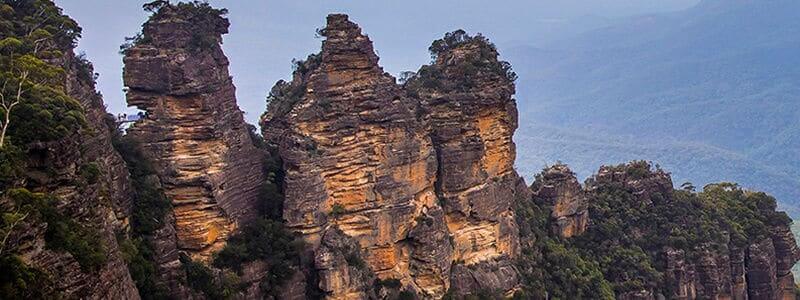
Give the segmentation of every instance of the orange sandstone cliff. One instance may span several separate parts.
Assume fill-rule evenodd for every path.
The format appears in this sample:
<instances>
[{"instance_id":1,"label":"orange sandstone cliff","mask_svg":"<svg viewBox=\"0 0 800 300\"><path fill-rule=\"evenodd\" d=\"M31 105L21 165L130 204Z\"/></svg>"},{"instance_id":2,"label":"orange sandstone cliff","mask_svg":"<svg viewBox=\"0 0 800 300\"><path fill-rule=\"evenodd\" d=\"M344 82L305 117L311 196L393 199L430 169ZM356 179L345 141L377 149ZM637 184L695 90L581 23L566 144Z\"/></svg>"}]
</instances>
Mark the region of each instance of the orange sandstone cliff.
<instances>
[{"instance_id":1,"label":"orange sandstone cliff","mask_svg":"<svg viewBox=\"0 0 800 300\"><path fill-rule=\"evenodd\" d=\"M331 299L368 297L372 283L357 278L374 276L381 280L399 280L404 288L416 291L418 295L434 298L443 296L448 290L467 293L483 288L510 292L517 284L516 273L509 260L518 252L517 231L510 205L516 197L528 195L523 182L513 169L514 147L511 137L517 125L513 83L506 78L480 73L468 75L479 84L470 90L454 92L431 89L412 89L395 83L395 79L380 67L371 40L345 15L329 15L326 27L319 32L325 37L321 52L298 64L292 82L278 82L271 94L271 101L261 123L265 139L277 146L286 171L284 217L290 228L300 231L315 250L315 268L320 271L320 288ZM446 81L450 65L477 48L466 44L441 55L432 67L441 70ZM359 255L365 264L363 271L346 256ZM341 251L340 243L357 243L357 251ZM497 62L497 53L493 52L490 58Z\"/></svg>"}]
</instances>

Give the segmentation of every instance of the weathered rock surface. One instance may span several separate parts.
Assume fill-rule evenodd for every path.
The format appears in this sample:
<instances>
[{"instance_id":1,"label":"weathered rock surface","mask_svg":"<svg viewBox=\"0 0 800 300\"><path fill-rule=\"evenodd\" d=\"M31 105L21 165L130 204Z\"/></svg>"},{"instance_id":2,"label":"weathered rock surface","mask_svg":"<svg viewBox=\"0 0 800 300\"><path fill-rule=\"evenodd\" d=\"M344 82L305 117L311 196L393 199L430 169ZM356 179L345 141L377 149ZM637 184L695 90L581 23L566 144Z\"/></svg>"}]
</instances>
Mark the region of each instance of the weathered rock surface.
<instances>
[{"instance_id":1,"label":"weathered rock surface","mask_svg":"<svg viewBox=\"0 0 800 300\"><path fill-rule=\"evenodd\" d=\"M694 270L686 267L686 262L685 251L681 250L668 248L664 252L666 263L665 272L666 280L676 287L672 296L676 299L696 299L697 295L695 284L695 274Z\"/></svg>"},{"instance_id":2,"label":"weathered rock surface","mask_svg":"<svg viewBox=\"0 0 800 300\"><path fill-rule=\"evenodd\" d=\"M410 84L410 93L419 98L425 115L430 119L431 138L437 154L438 166L436 193L443 206L447 226L453 238L453 261L463 262L465 267L454 268L452 272L453 285L450 290L458 297L481 290L508 291L517 283L517 272L506 262L519 252L518 230L511 207L514 201L529 198L530 194L513 167L516 154L512 136L518 125L516 103L512 97L515 92L514 82L502 72L480 67L474 73L464 66L498 65L497 52L487 41L475 38L472 42L461 43L435 53L436 58L433 64L420 70L417 80L432 82L429 86L423 83L421 89ZM426 77L425 70L438 76ZM466 284L470 276L474 284Z\"/></svg>"},{"instance_id":3,"label":"weathered rock surface","mask_svg":"<svg viewBox=\"0 0 800 300\"><path fill-rule=\"evenodd\" d=\"M265 138L278 147L286 171L284 214L288 226L303 233L307 241L321 252L320 240L336 227L358 244L365 262L379 279L400 279L404 288L424 297L441 297L450 288L452 276L477 278L466 268L453 271L450 266L457 261L469 266L486 263L484 275L504 278L479 283L505 292L516 284L515 270L505 262L518 250L517 231L510 208L515 196L528 192L513 169L514 147L511 137L516 126L516 109L512 98L513 82L488 82L467 93L444 95L437 100L410 96L380 67L371 42L345 15L329 15L326 27L320 32L325 38L321 52L298 64L292 83L278 82L272 93L272 99L261 123ZM329 275L322 275L320 285L330 298L367 292L342 282L329 280ZM317 259L317 268L332 274L342 274L346 268L330 264L337 260Z\"/></svg>"},{"instance_id":4,"label":"weathered rock surface","mask_svg":"<svg viewBox=\"0 0 800 300\"><path fill-rule=\"evenodd\" d=\"M417 102L407 98L391 76L385 73L380 66L369 39L345 15L330 15L324 33L325 38L320 55L309 57L307 73L297 72L292 85L304 89L297 99L286 99L281 101L297 101L287 110L278 109L279 102L272 103L262 122L265 137L278 144L286 171L284 214L288 227L303 232L312 245L319 245L319 240L333 224L360 244L365 261L378 277L402 279L413 286L413 278L409 277L410 253L408 235L426 209L437 207L434 185L436 166L435 154L423 122L417 119ZM334 297L355 293L336 290L338 285L321 278L322 289ZM317 269L335 269L342 267L319 266L320 262L330 263L319 259ZM443 294L443 280L433 280Z\"/></svg>"},{"instance_id":5,"label":"weathered rock surface","mask_svg":"<svg viewBox=\"0 0 800 300\"><path fill-rule=\"evenodd\" d=\"M229 63L219 46L222 34L227 33L228 21L220 16L198 24L168 5L162 9L143 26L143 41L126 51L124 75L128 104L145 111L144 117L129 128L128 133L142 142L144 153L154 164L165 193L173 201L174 225L178 249L188 252L195 259L207 261L211 253L221 248L231 231L255 217L258 212L258 188L264 179L261 169L261 154L254 146L240 110L236 104L233 85L228 70Z\"/></svg>"},{"instance_id":6,"label":"weathered rock surface","mask_svg":"<svg viewBox=\"0 0 800 300\"><path fill-rule=\"evenodd\" d=\"M361 248L356 240L336 228L331 228L323 235L320 246L316 252L314 259L314 263L320 279L319 287L326 295L328 299L376 299L372 286L375 276L368 265L362 259Z\"/></svg>"},{"instance_id":7,"label":"weathered rock surface","mask_svg":"<svg viewBox=\"0 0 800 300\"><path fill-rule=\"evenodd\" d=\"M68 51L65 57L67 75L65 85L65 89L70 96L80 101L92 134L85 135L79 143L86 161L96 164L102 175L98 177L98 182L81 193L73 194L70 188L63 200L67 203L78 203L77 211L94 213L82 218L90 218L100 229L102 242L106 247L108 258L107 263L95 277L86 281L98 281L97 285L91 288L91 298L102 299L116 298L139 299L139 294L124 262L116 238L116 232L127 230L131 211L131 187L126 166L120 155L113 149L110 133L117 127L110 127L102 97L95 89L94 78L83 78L78 72L84 72L93 75L93 69L87 65L85 70L80 70L72 51ZM52 269L53 264L47 262L42 265ZM76 197L69 200L69 196Z\"/></svg>"},{"instance_id":8,"label":"weathered rock surface","mask_svg":"<svg viewBox=\"0 0 800 300\"><path fill-rule=\"evenodd\" d=\"M776 276L777 274L775 256L775 250L773 245L771 239L764 239L762 241L752 244L747 248L746 265L746 276L748 288L748 297L752 299L776 299L778 291L777 280Z\"/></svg>"},{"instance_id":9,"label":"weathered rock surface","mask_svg":"<svg viewBox=\"0 0 800 300\"><path fill-rule=\"evenodd\" d=\"M587 198L580 184L572 171L565 164L557 164L544 170L537 178L531 187L534 201L538 203L552 207L551 217L553 222L553 226L552 230L555 234L564 238L568 238L580 234L584 232L588 223Z\"/></svg>"},{"instance_id":10,"label":"weathered rock surface","mask_svg":"<svg viewBox=\"0 0 800 300\"><path fill-rule=\"evenodd\" d=\"M662 253L665 265L665 278L671 294L662 296L679 299L795 299L795 295L792 291L794 279L790 269L800 259L799 255L800 251L788 226L776 223L767 227L769 231L766 238L751 241L744 247L738 246L732 241L729 232L722 232L721 241L688 246L694 248L694 254L690 256L682 249L665 248ZM669 174L659 169L650 172L650 165L642 161L615 167L602 167L597 175L587 180L587 190L590 194L603 185L611 185L620 187L633 195L634 201L641 202L646 206L673 201L672 182ZM638 291L617 296L626 299L655 299L659 294L652 291ZM771 207L762 208L767 216L775 213L774 203ZM591 220L588 226L592 226Z\"/></svg>"},{"instance_id":11,"label":"weathered rock surface","mask_svg":"<svg viewBox=\"0 0 800 300\"><path fill-rule=\"evenodd\" d=\"M56 200L55 206L60 214L97 233L103 248L104 262L95 270L87 270L67 251L48 248L45 241L48 224L29 217L12 235L5 250L18 253L25 263L45 273L52 283L43 294L61 298L76 299L139 299L139 294L122 257L115 234L126 229L130 208L128 173L120 156L114 151L110 139L110 131L102 98L95 90L91 65L80 65L72 49L61 49L66 55L48 62L63 67L65 71L64 90L68 95L78 101L83 109L88 128L63 137L55 141L28 145L26 174L28 178L26 186L30 191L54 196ZM81 173L82 168L90 165L100 171L96 181L87 180ZM0 203L3 207L9 203Z\"/></svg>"},{"instance_id":12,"label":"weathered rock surface","mask_svg":"<svg viewBox=\"0 0 800 300\"><path fill-rule=\"evenodd\" d=\"M779 288L778 297L782 299L793 299L795 295L795 280L791 270L795 263L800 260L800 250L789 227L785 226L772 226L771 237L775 251L776 261L776 272L778 288Z\"/></svg>"}]
</instances>

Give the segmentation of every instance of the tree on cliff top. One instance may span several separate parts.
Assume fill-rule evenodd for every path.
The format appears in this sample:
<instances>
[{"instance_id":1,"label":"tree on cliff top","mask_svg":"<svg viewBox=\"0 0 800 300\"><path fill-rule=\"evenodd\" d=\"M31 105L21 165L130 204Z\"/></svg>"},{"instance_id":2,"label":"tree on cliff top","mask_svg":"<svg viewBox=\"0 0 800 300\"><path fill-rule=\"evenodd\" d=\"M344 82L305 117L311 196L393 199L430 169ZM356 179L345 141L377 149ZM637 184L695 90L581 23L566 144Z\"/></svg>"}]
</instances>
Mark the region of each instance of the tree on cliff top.
<instances>
[{"instance_id":1,"label":"tree on cliff top","mask_svg":"<svg viewBox=\"0 0 800 300\"><path fill-rule=\"evenodd\" d=\"M192 26L190 43L187 48L192 51L198 51L207 49L222 42L217 36L228 32L227 31L229 23L225 16L229 11L224 8L217 9L213 7L208 3L204 1L197 1L181 2L173 4L163 0L158 0L147 3L142 6L144 10L151 13L150 17L143 27L147 27L152 21L168 18L178 18L184 20ZM120 47L120 54L125 55L130 48L139 45L148 44L152 42L152 37L140 32L133 36L125 38L125 42Z\"/></svg>"},{"instance_id":2,"label":"tree on cliff top","mask_svg":"<svg viewBox=\"0 0 800 300\"><path fill-rule=\"evenodd\" d=\"M0 42L0 111L2 115L0 122L0 149L5 148L7 136L13 136L22 144L34 141L45 141L61 137L82 127L85 123L80 106L76 101L65 94L62 83L64 69L45 61L62 57L65 51L70 51L82 31L73 20L66 16L50 1L12 1L0 6L0 15L5 21L0 23L0 32L4 37Z\"/></svg>"},{"instance_id":3,"label":"tree on cliff top","mask_svg":"<svg viewBox=\"0 0 800 300\"><path fill-rule=\"evenodd\" d=\"M520 201L516 203L516 215L523 247L517 266L522 271L524 296L563 298L583 298L582 291L596 291L611 288L616 295L645 290L669 296L674 294L675 284L668 271L665 250L675 250L689 264L700 261L711 252L727 253L728 249L734 247L740 249L769 237L772 228L789 226L791 221L785 213L776 211L775 199L764 193L747 191L731 183L709 184L698 193L688 189L678 189L667 191L646 188L642 193L657 201L642 201L635 189L628 186L629 182L646 182L663 178L663 171L643 161L637 161L626 164L601 168L622 175L610 180L587 180L587 186L590 225L584 234L564 239L547 230L556 220L551 217L552 207L533 201ZM546 170L538 176L533 186L546 185Z\"/></svg>"},{"instance_id":4,"label":"tree on cliff top","mask_svg":"<svg viewBox=\"0 0 800 300\"><path fill-rule=\"evenodd\" d=\"M434 89L446 92L453 91L467 92L478 86L481 82L490 81L498 78L512 84L517 79L517 75L512 69L510 63L498 59L499 54L495 45L479 33L472 36L461 29L446 33L444 37L434 41L428 49L431 55L432 61L430 65L422 66L418 72L410 77L405 77L402 82L411 95L416 95L423 89Z\"/></svg>"}]
</instances>

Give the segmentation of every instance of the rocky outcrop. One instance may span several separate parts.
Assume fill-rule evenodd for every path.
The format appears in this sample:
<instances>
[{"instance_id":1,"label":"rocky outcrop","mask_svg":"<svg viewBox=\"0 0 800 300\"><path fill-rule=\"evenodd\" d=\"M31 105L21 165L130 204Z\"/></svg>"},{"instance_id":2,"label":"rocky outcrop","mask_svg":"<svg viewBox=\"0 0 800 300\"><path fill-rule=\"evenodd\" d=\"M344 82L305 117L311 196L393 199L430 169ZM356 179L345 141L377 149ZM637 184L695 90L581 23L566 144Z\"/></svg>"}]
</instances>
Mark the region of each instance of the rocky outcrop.
<instances>
[{"instance_id":1,"label":"rocky outcrop","mask_svg":"<svg viewBox=\"0 0 800 300\"><path fill-rule=\"evenodd\" d=\"M735 241L729 232L723 230L716 239L686 245L681 250L666 246L658 255L663 257L666 288L664 297L679 299L796 299L793 290L793 276L790 269L799 259L799 250L787 224L785 215L775 211L774 199L769 200L767 195L738 189L735 185L723 185L719 191L723 197L742 196L737 201L751 201L758 204L759 214L770 224L765 226L767 233L763 235L755 234ZM648 218L665 212L649 210L654 207L668 208L670 203L682 205L673 193L670 175L659 168L652 170L647 162L638 161L624 165L601 168L598 174L587 180L587 193L589 198L613 195L620 201L625 198L621 192L629 195L632 207L648 214ZM658 291L643 290L622 294L617 297L631 299L653 299L659 295ZM647 224L639 224L637 228L628 228L617 234L629 234L639 237L649 236ZM669 221L680 227L682 222L691 222L692 216L686 212L681 212L685 214ZM719 222L723 217L718 215L708 221ZM610 207L606 209L629 209L620 203L620 207ZM594 225L594 217L590 216L589 228ZM712 193L705 197L719 197ZM711 198L704 201L716 201ZM693 207L698 210L705 208Z\"/></svg>"},{"instance_id":2,"label":"rocky outcrop","mask_svg":"<svg viewBox=\"0 0 800 300\"><path fill-rule=\"evenodd\" d=\"M328 299L376 299L371 285L375 280L375 276L369 267L363 260L359 243L351 237L336 228L326 231L322 238L320 246L316 252L314 259L314 263L320 279L319 288L326 294Z\"/></svg>"},{"instance_id":3,"label":"rocky outcrop","mask_svg":"<svg viewBox=\"0 0 800 300\"><path fill-rule=\"evenodd\" d=\"M220 46L222 34L227 33L228 20L213 14L199 15L181 11L175 6L166 6L153 15L144 25L142 39L125 52L124 82L127 88L127 103L144 111L143 117L128 130L128 134L140 141L145 155L152 161L165 192L173 203L174 227L178 249L188 252L195 259L207 261L212 253L223 246L227 236L236 228L256 217L258 210L258 188L264 180L261 165L261 153L254 146L240 110L236 104L233 85L228 70L229 63Z\"/></svg>"},{"instance_id":4,"label":"rocky outcrop","mask_svg":"<svg viewBox=\"0 0 800 300\"><path fill-rule=\"evenodd\" d=\"M132 206L132 189L126 164L120 155L112 146L111 134L118 128L115 123L111 122L101 95L95 89L93 66L82 57L76 57L71 51L65 58L69 66L65 83L65 89L70 96L80 101L89 127L93 134L87 137L87 144L84 148L85 154L98 165L99 169L103 171L103 176L100 176L102 192L100 194L104 199L100 200L110 202L117 220L115 224L118 229L128 229Z\"/></svg>"},{"instance_id":5,"label":"rocky outcrop","mask_svg":"<svg viewBox=\"0 0 800 300\"><path fill-rule=\"evenodd\" d=\"M770 232L775 251L776 261L776 272L779 298L784 299L790 299L794 298L795 292L795 280L791 270L795 263L800 261L800 250L798 247L793 234L788 226L773 226Z\"/></svg>"},{"instance_id":6,"label":"rocky outcrop","mask_svg":"<svg viewBox=\"0 0 800 300\"><path fill-rule=\"evenodd\" d=\"M746 265L746 276L748 288L748 296L752 299L776 299L778 291L776 273L775 249L770 239L764 239L762 241L752 244L747 248Z\"/></svg>"},{"instance_id":7,"label":"rocky outcrop","mask_svg":"<svg viewBox=\"0 0 800 300\"><path fill-rule=\"evenodd\" d=\"M670 285L675 287L675 290L672 296L676 299L697 299L697 294L695 284L695 275L694 270L687 268L686 263L685 251L671 248L666 248L664 254L666 263L665 270L666 279Z\"/></svg>"},{"instance_id":8,"label":"rocky outcrop","mask_svg":"<svg viewBox=\"0 0 800 300\"><path fill-rule=\"evenodd\" d=\"M453 277L478 279L470 267L486 262L479 275L503 277L496 280L481 280L478 284L492 290L509 291L516 283L515 271L506 261L518 251L517 231L510 208L515 196L528 192L513 169L514 147L511 137L516 126L516 109L512 99L513 83L489 81L469 92L447 95L432 91L410 94L379 66L371 41L344 15L329 15L326 27L319 32L325 37L321 52L298 64L292 82L278 82L271 92L269 108L260 121L265 138L277 147L286 171L284 214L288 227L303 233L305 239L321 253L325 249L319 241L335 228L356 242L370 271L383 280L401 280L403 288L424 297L441 297L450 287ZM343 271L326 271L321 274L320 285L330 298L368 293L358 288L369 288L336 283L327 274L342 275ZM329 265L334 259L317 260L317 269L344 270L342 266ZM455 261L470 268L451 269ZM492 78L475 77L476 82ZM447 69L443 59L439 68ZM476 286L471 283L458 286Z\"/></svg>"},{"instance_id":9,"label":"rocky outcrop","mask_svg":"<svg viewBox=\"0 0 800 300\"><path fill-rule=\"evenodd\" d=\"M619 166L602 166L596 175L587 180L587 190L592 191L595 187L611 183L619 183L639 201L647 205L651 205L655 202L667 201L672 198L673 186L672 180L670 175L659 167L654 171L650 171L651 166L648 162L642 161L635 161L621 167Z\"/></svg>"},{"instance_id":10,"label":"rocky outcrop","mask_svg":"<svg viewBox=\"0 0 800 300\"><path fill-rule=\"evenodd\" d=\"M91 212L95 215L82 216L91 220L100 228L100 235L108 256L107 263L96 276L85 281L89 282L97 281L97 285L91 288L91 298L104 299L115 298L138 299L139 295L117 244L116 233L127 231L131 212L131 187L125 162L112 146L111 132L118 129L109 123L102 97L95 89L94 74L91 64L75 56L71 50L64 58L66 74L65 91L72 97L80 101L91 133L82 137L78 144L83 153L83 159L97 166L101 173L96 183L80 192L66 186L67 193L55 191L65 196L62 200L66 203L77 203L77 212ZM50 261L41 264L51 269L59 263Z\"/></svg>"},{"instance_id":11,"label":"rocky outcrop","mask_svg":"<svg viewBox=\"0 0 800 300\"><path fill-rule=\"evenodd\" d=\"M273 91L273 96L282 96L273 101L261 122L265 137L278 145L285 169L285 189L284 218L290 228L300 231L312 245L320 245L319 241L334 226L359 243L366 263L379 278L403 279L408 285L416 285L410 275L410 242L408 236L425 212L438 206L434 189L436 166L435 154L423 122L418 117L416 101L407 98L391 76L385 73L379 65L370 40L345 15L331 15L322 33L326 37L320 54L312 56L300 67L288 89L300 90L298 94L290 95L291 90L281 91L280 83ZM321 283L330 296L353 294L336 290L323 273ZM443 294L446 280L439 278L437 290ZM426 286L420 289L434 289Z\"/></svg>"},{"instance_id":12,"label":"rocky outcrop","mask_svg":"<svg viewBox=\"0 0 800 300\"><path fill-rule=\"evenodd\" d=\"M517 194L516 187L519 177L514 170L515 146L512 140L513 133L517 126L517 115L513 82L496 73L480 71L474 74L463 75L463 65L477 59L497 60L497 52L482 58L487 41L460 44L436 53L436 59L433 65L426 67L441 75L434 78L426 78L424 72L420 72L420 80L430 80L436 83L430 88L423 87L411 92L418 95L431 124L431 137L436 150L439 168L437 183L437 195L443 203L448 225L454 237L455 256L469 264L506 255L514 255L517 251L517 232L510 207ZM464 80L471 84L462 85ZM450 86L460 86L456 90Z\"/></svg>"},{"instance_id":13,"label":"rocky outcrop","mask_svg":"<svg viewBox=\"0 0 800 300\"><path fill-rule=\"evenodd\" d=\"M73 230L78 227L91 233L91 237L72 237L91 239L94 244L83 246L101 252L91 260L99 266L89 268L80 262L70 251L52 246L49 235L53 232L47 219L33 216L43 212L29 212L25 221L10 236L4 251L17 253L27 265L43 272L50 282L34 282L38 285L46 284L44 291L37 291L48 297L75 299L139 299L138 291L129 273L116 239L116 234L127 229L130 212L130 188L126 166L112 146L109 132L117 127L109 127L101 95L95 91L92 66L86 61L78 58L73 54L73 49L59 49L65 55L47 62L64 68L63 92L80 104L86 124L84 129L61 137L57 140L26 145L26 152L25 188L44 197L53 197L50 204L55 212L64 218L59 225L67 227L66 222L74 222ZM9 204L7 190L3 190L0 202L4 212ZM97 176L87 176L86 169L97 170ZM76 241L59 241L63 244L67 243L79 243ZM77 235L81 233L68 232Z\"/></svg>"},{"instance_id":14,"label":"rocky outcrop","mask_svg":"<svg viewBox=\"0 0 800 300\"><path fill-rule=\"evenodd\" d=\"M437 154L438 166L436 193L444 209L447 226L453 238L454 260L462 263L469 268L453 268L452 278L460 278L451 289L455 296L462 296L480 290L507 291L516 284L517 277L512 268L497 267L516 255L519 250L518 228L511 209L513 202L530 196L529 190L520 185L521 180L513 167L516 154L512 136L518 125L516 103L512 97L515 91L512 75L508 73L507 64L498 60L498 54L494 46L481 36L470 37L462 31L456 31L435 42L431 48L435 59L432 65L422 67L416 76L406 86L408 93L418 98L426 116L430 119L431 138ZM461 279L472 277L476 285L463 283ZM466 271L471 268L481 271ZM501 281L490 280L496 277Z\"/></svg>"},{"instance_id":15,"label":"rocky outcrop","mask_svg":"<svg viewBox=\"0 0 800 300\"><path fill-rule=\"evenodd\" d=\"M547 168L537 176L535 181L531 186L534 201L539 204L552 207L551 216L553 226L552 231L557 235L564 238L568 238L577 235L579 235L585 231L588 221L588 211L587 198L580 184L572 171L565 164L557 164Z\"/></svg>"}]
</instances>

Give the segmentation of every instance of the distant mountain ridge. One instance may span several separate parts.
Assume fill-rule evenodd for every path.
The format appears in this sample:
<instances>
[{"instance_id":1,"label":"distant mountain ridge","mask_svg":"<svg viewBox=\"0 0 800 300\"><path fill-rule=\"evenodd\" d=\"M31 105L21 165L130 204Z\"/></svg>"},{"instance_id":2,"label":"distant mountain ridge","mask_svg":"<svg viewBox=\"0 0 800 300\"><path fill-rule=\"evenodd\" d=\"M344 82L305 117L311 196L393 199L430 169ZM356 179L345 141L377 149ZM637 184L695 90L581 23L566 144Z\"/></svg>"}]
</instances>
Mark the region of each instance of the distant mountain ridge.
<instances>
[{"instance_id":1,"label":"distant mountain ridge","mask_svg":"<svg viewBox=\"0 0 800 300\"><path fill-rule=\"evenodd\" d=\"M678 164L666 166L675 171L675 177L701 179L696 184L725 180L737 181L746 186L771 192L787 207L800 201L800 104L800 56L800 20L796 16L800 2L783 0L767 1L725 1L707 0L690 9L673 13L635 17L541 48L519 47L505 51L520 76L518 92L522 124L518 137L522 149L538 148L538 156L549 157L549 152L576 167L577 174L585 176L594 171L582 169L581 165L594 166L598 162L587 162L586 151L596 151L597 157L620 157L618 162L641 157L663 163L692 161L695 167L687 168ZM542 163L533 161L521 150L520 169L541 167ZM735 172L727 179L710 170L719 170L718 165L730 165ZM543 138L554 131L575 133L555 139ZM587 137L603 140L587 147ZM612 141L626 141L628 148Z\"/></svg>"}]
</instances>

